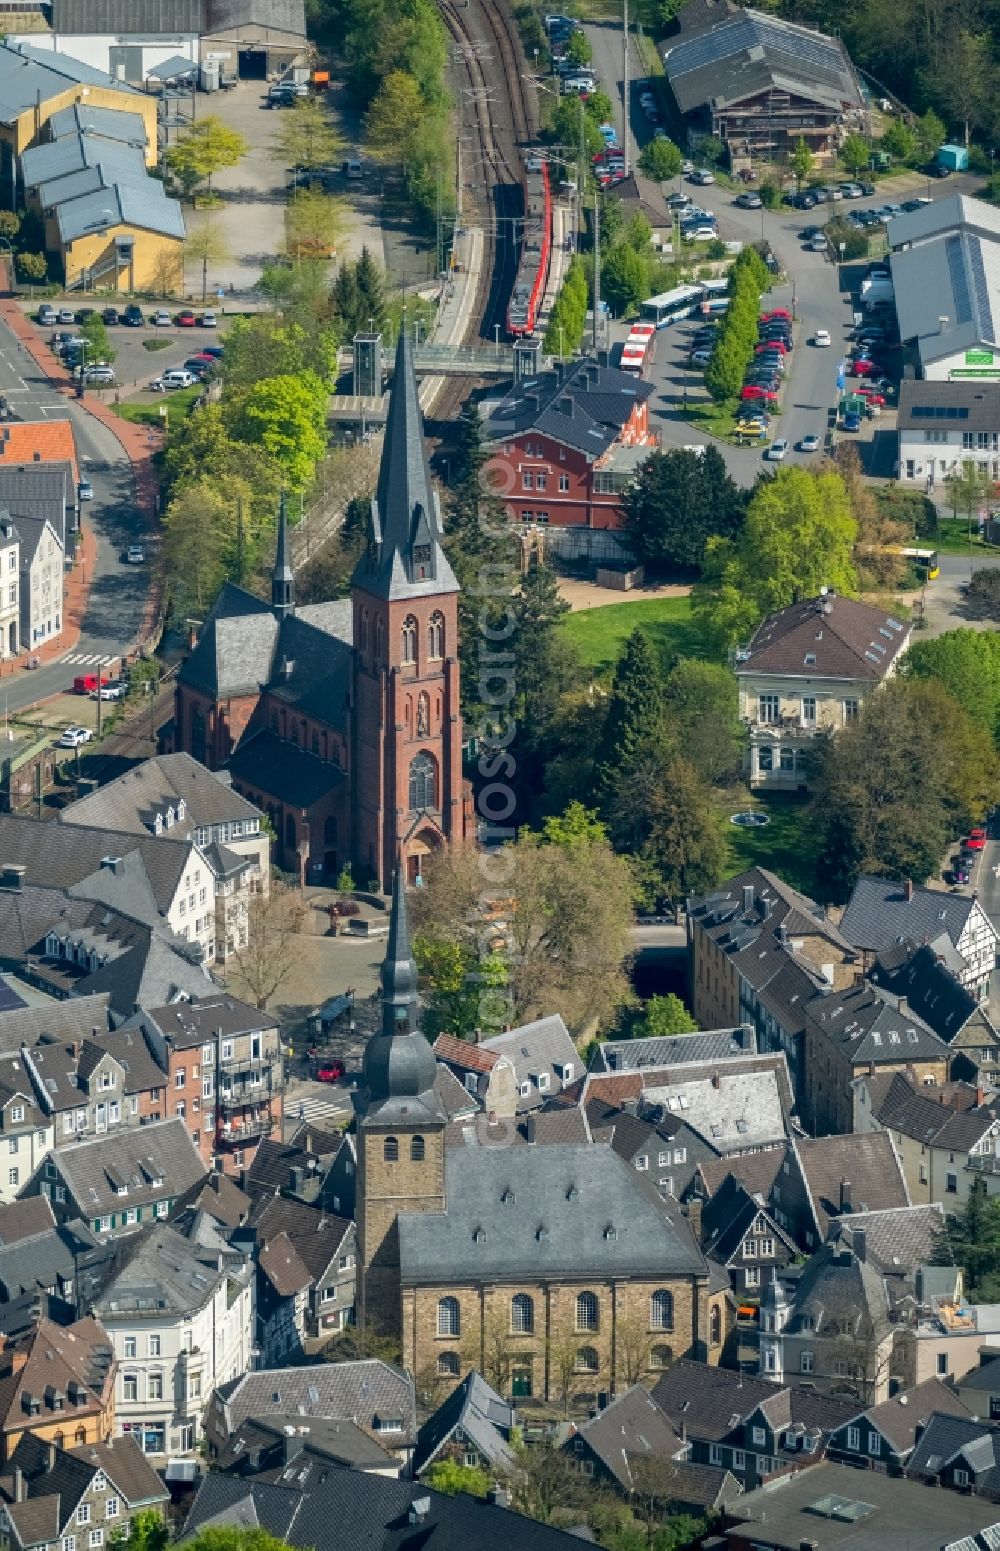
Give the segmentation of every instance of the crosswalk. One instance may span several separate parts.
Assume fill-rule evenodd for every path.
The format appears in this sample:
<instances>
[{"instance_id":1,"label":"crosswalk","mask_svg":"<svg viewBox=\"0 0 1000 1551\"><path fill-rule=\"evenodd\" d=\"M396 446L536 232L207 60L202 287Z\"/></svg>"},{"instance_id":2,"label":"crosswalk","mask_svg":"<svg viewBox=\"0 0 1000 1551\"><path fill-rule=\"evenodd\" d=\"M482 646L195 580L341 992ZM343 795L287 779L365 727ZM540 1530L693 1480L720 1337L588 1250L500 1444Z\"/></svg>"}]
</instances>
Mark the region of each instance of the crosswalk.
<instances>
[{"instance_id":1,"label":"crosswalk","mask_svg":"<svg viewBox=\"0 0 1000 1551\"><path fill-rule=\"evenodd\" d=\"M318 1097L293 1098L286 1102L285 1122L289 1132L298 1124L304 1122L315 1125L321 1129L337 1129L342 1126L353 1111L349 1094L343 1091L337 1101Z\"/></svg>"},{"instance_id":2,"label":"crosswalk","mask_svg":"<svg viewBox=\"0 0 1000 1551\"><path fill-rule=\"evenodd\" d=\"M69 665L102 667L120 661L120 654L110 654L106 655L88 654L77 652L71 652L60 657L58 661Z\"/></svg>"}]
</instances>

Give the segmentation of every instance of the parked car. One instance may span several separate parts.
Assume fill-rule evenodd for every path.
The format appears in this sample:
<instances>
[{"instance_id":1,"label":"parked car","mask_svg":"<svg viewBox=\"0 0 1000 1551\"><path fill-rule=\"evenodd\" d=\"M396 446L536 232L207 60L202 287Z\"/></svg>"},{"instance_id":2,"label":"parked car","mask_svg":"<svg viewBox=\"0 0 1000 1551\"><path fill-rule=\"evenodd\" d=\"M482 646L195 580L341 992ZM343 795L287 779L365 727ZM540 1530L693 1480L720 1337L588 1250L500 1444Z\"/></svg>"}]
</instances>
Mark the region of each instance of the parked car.
<instances>
[{"instance_id":1,"label":"parked car","mask_svg":"<svg viewBox=\"0 0 1000 1551\"><path fill-rule=\"evenodd\" d=\"M200 326L210 328L218 327L217 316L213 310L204 311L199 317L198 322Z\"/></svg>"},{"instance_id":2,"label":"parked car","mask_svg":"<svg viewBox=\"0 0 1000 1551\"><path fill-rule=\"evenodd\" d=\"M94 497L94 490L90 480L83 479L78 482L77 489L77 496L78 502L86 502L93 501Z\"/></svg>"},{"instance_id":3,"label":"parked car","mask_svg":"<svg viewBox=\"0 0 1000 1551\"><path fill-rule=\"evenodd\" d=\"M754 384L747 384L741 389L740 398L744 401L755 399L761 399L770 403L776 402L778 395L776 391L766 389Z\"/></svg>"},{"instance_id":4,"label":"parked car","mask_svg":"<svg viewBox=\"0 0 1000 1551\"><path fill-rule=\"evenodd\" d=\"M738 195L733 202L735 206L745 209L760 209L764 206L760 195L754 192L746 192Z\"/></svg>"},{"instance_id":5,"label":"parked car","mask_svg":"<svg viewBox=\"0 0 1000 1551\"><path fill-rule=\"evenodd\" d=\"M173 368L163 373L161 377L149 385L152 391L170 391L194 386L197 380L192 372L184 368Z\"/></svg>"},{"instance_id":6,"label":"parked car","mask_svg":"<svg viewBox=\"0 0 1000 1551\"><path fill-rule=\"evenodd\" d=\"M781 438L774 441L766 452L765 457L770 461L783 461L788 451L788 443L786 439Z\"/></svg>"},{"instance_id":7,"label":"parked car","mask_svg":"<svg viewBox=\"0 0 1000 1551\"><path fill-rule=\"evenodd\" d=\"M73 325L76 321L76 317L75 310L69 307L59 308L57 322L62 325Z\"/></svg>"},{"instance_id":8,"label":"parked car","mask_svg":"<svg viewBox=\"0 0 1000 1551\"><path fill-rule=\"evenodd\" d=\"M85 744L91 740L93 736L92 730L78 726L70 726L64 730L58 741L58 747L67 748L76 748Z\"/></svg>"},{"instance_id":9,"label":"parked car","mask_svg":"<svg viewBox=\"0 0 1000 1551\"><path fill-rule=\"evenodd\" d=\"M927 170L930 175L939 178L948 178L951 174L951 169L945 166L935 162L930 165Z\"/></svg>"},{"instance_id":10,"label":"parked car","mask_svg":"<svg viewBox=\"0 0 1000 1551\"><path fill-rule=\"evenodd\" d=\"M718 237L718 230L716 226L708 223L697 223L683 228L682 233L683 240L688 242L713 241Z\"/></svg>"},{"instance_id":11,"label":"parked car","mask_svg":"<svg viewBox=\"0 0 1000 1551\"><path fill-rule=\"evenodd\" d=\"M813 453L819 451L821 444L820 437L816 434L812 433L808 433L800 439L799 446L799 450L804 453Z\"/></svg>"},{"instance_id":12,"label":"parked car","mask_svg":"<svg viewBox=\"0 0 1000 1551\"><path fill-rule=\"evenodd\" d=\"M810 251L817 252L827 252L829 247L827 239L825 235L818 235L812 239L808 245Z\"/></svg>"},{"instance_id":13,"label":"parked car","mask_svg":"<svg viewBox=\"0 0 1000 1551\"><path fill-rule=\"evenodd\" d=\"M813 345L816 347L828 347L832 345L831 336L829 331L825 329L817 329L813 337Z\"/></svg>"},{"instance_id":14,"label":"parked car","mask_svg":"<svg viewBox=\"0 0 1000 1551\"><path fill-rule=\"evenodd\" d=\"M36 317L38 324L45 327L53 327L58 321L58 311L49 303L43 303L39 308Z\"/></svg>"},{"instance_id":15,"label":"parked car","mask_svg":"<svg viewBox=\"0 0 1000 1551\"><path fill-rule=\"evenodd\" d=\"M112 702L121 700L126 694L126 685L119 680L111 683L102 685L100 692L96 688L90 693L90 698L95 700L99 698L103 702Z\"/></svg>"},{"instance_id":16,"label":"parked car","mask_svg":"<svg viewBox=\"0 0 1000 1551\"><path fill-rule=\"evenodd\" d=\"M670 195L666 202L669 209L676 210L683 209L691 203L690 196L682 192L677 192Z\"/></svg>"},{"instance_id":17,"label":"parked car","mask_svg":"<svg viewBox=\"0 0 1000 1551\"><path fill-rule=\"evenodd\" d=\"M122 317L122 323L127 326L134 327L139 327L143 326L145 320L141 308L136 304L128 304Z\"/></svg>"},{"instance_id":18,"label":"parked car","mask_svg":"<svg viewBox=\"0 0 1000 1551\"><path fill-rule=\"evenodd\" d=\"M166 327L170 327L172 322L170 313L165 309L157 309L150 317L150 323L157 328Z\"/></svg>"},{"instance_id":19,"label":"parked car","mask_svg":"<svg viewBox=\"0 0 1000 1551\"><path fill-rule=\"evenodd\" d=\"M79 365L74 368L73 373L74 378L89 385L98 386L113 386L116 380L113 367L106 363L94 363L85 365Z\"/></svg>"},{"instance_id":20,"label":"parked car","mask_svg":"<svg viewBox=\"0 0 1000 1551\"><path fill-rule=\"evenodd\" d=\"M956 861L952 867L950 873L951 881L954 886L960 886L967 885L970 880L970 871L968 865L963 861Z\"/></svg>"},{"instance_id":21,"label":"parked car","mask_svg":"<svg viewBox=\"0 0 1000 1551\"><path fill-rule=\"evenodd\" d=\"M224 347L220 345L206 345L200 353L208 356L217 361L222 360L224 355Z\"/></svg>"},{"instance_id":22,"label":"parked car","mask_svg":"<svg viewBox=\"0 0 1000 1551\"><path fill-rule=\"evenodd\" d=\"M175 323L180 327L195 327L197 320L196 315L191 309L182 309L176 316Z\"/></svg>"},{"instance_id":23,"label":"parked car","mask_svg":"<svg viewBox=\"0 0 1000 1551\"><path fill-rule=\"evenodd\" d=\"M792 314L789 309L782 307L778 307L770 309L766 312L761 314L760 323L769 323L780 320L791 323L792 319Z\"/></svg>"},{"instance_id":24,"label":"parked car","mask_svg":"<svg viewBox=\"0 0 1000 1551\"><path fill-rule=\"evenodd\" d=\"M711 358L711 350L705 349L699 349L692 352L689 358L691 365L698 367L707 367Z\"/></svg>"},{"instance_id":25,"label":"parked car","mask_svg":"<svg viewBox=\"0 0 1000 1551\"><path fill-rule=\"evenodd\" d=\"M109 306L102 311L102 321L107 326L115 326L119 324L120 320L119 310L115 307Z\"/></svg>"},{"instance_id":26,"label":"parked car","mask_svg":"<svg viewBox=\"0 0 1000 1551\"><path fill-rule=\"evenodd\" d=\"M846 413L843 420L843 427L846 432L859 432L861 425L861 419L860 415L853 411Z\"/></svg>"},{"instance_id":27,"label":"parked car","mask_svg":"<svg viewBox=\"0 0 1000 1551\"><path fill-rule=\"evenodd\" d=\"M341 1060L336 1058L322 1061L317 1067L316 1076L318 1081L331 1084L339 1082L344 1078L346 1071L345 1063Z\"/></svg>"},{"instance_id":28,"label":"parked car","mask_svg":"<svg viewBox=\"0 0 1000 1551\"><path fill-rule=\"evenodd\" d=\"M138 543L128 546L125 555L125 562L129 564L143 564L145 560L144 547Z\"/></svg>"},{"instance_id":29,"label":"parked car","mask_svg":"<svg viewBox=\"0 0 1000 1551\"><path fill-rule=\"evenodd\" d=\"M200 381L205 380L218 364L211 358L203 358L195 356L185 360L183 368L191 373Z\"/></svg>"}]
</instances>

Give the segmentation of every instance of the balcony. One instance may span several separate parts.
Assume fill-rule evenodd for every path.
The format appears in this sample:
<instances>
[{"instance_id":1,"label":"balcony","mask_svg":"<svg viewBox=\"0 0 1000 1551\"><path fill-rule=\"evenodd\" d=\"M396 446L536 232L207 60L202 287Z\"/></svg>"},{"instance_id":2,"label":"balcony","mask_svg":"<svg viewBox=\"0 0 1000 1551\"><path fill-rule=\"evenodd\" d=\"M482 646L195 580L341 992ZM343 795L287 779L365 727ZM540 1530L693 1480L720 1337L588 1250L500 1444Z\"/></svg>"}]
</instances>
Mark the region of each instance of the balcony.
<instances>
[{"instance_id":1,"label":"balcony","mask_svg":"<svg viewBox=\"0 0 1000 1551\"><path fill-rule=\"evenodd\" d=\"M217 1064L219 1072L232 1076L259 1072L262 1076L273 1071L274 1066L280 1067L280 1047L276 1044L274 1050L266 1051L259 1057L220 1059Z\"/></svg>"},{"instance_id":2,"label":"balcony","mask_svg":"<svg viewBox=\"0 0 1000 1551\"><path fill-rule=\"evenodd\" d=\"M967 1160L966 1166L973 1172L984 1174L1000 1175L1000 1158L994 1152L980 1155L970 1155Z\"/></svg>"},{"instance_id":3,"label":"balcony","mask_svg":"<svg viewBox=\"0 0 1000 1551\"><path fill-rule=\"evenodd\" d=\"M831 731L833 727L832 718L804 722L800 714L794 713L785 713L774 719L762 719L757 712L741 717L742 723L757 737L770 735L776 739L786 740L790 738L811 738L819 731Z\"/></svg>"},{"instance_id":4,"label":"balcony","mask_svg":"<svg viewBox=\"0 0 1000 1551\"><path fill-rule=\"evenodd\" d=\"M217 1092L213 1097L213 1101L218 1108L228 1113L263 1104L268 1104L273 1093L279 1090L266 1083L252 1087L240 1085L227 1092Z\"/></svg>"},{"instance_id":5,"label":"balcony","mask_svg":"<svg viewBox=\"0 0 1000 1551\"><path fill-rule=\"evenodd\" d=\"M278 1122L269 1113L255 1117L249 1117L238 1123L224 1123L218 1127L216 1134L216 1145L237 1147L269 1136Z\"/></svg>"}]
</instances>

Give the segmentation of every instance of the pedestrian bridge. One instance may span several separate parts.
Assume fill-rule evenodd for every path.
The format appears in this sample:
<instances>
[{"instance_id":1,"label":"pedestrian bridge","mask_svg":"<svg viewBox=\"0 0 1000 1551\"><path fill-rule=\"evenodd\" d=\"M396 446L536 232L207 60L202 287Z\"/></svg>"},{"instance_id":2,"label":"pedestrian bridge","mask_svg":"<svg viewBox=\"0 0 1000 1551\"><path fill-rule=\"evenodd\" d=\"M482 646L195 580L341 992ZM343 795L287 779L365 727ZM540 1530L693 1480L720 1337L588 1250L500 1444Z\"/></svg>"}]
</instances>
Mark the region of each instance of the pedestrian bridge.
<instances>
[{"instance_id":1,"label":"pedestrian bridge","mask_svg":"<svg viewBox=\"0 0 1000 1551\"><path fill-rule=\"evenodd\" d=\"M514 349L509 345L491 346L485 343L473 348L454 348L442 345L425 344L414 347L413 355L416 372L426 380L432 378L465 376L477 378L512 379L514 374ZM389 398L388 392L379 397L369 397L357 395L337 395L331 400L329 418L336 422L359 422L377 427L386 422ZM552 357L542 357L539 367L544 371L552 366ZM421 391L421 403L426 396Z\"/></svg>"}]
</instances>

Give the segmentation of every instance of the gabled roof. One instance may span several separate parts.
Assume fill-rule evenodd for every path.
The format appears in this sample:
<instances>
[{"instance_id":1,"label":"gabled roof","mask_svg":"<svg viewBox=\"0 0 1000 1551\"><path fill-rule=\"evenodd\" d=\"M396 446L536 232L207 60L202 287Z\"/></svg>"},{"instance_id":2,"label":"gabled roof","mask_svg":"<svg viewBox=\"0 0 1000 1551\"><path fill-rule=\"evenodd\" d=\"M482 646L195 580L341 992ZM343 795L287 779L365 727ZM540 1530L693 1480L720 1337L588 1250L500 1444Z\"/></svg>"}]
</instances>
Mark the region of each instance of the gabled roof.
<instances>
[{"instance_id":1,"label":"gabled roof","mask_svg":"<svg viewBox=\"0 0 1000 1551\"><path fill-rule=\"evenodd\" d=\"M669 1037L599 1041L591 1061L590 1071L628 1071L648 1067L661 1067L705 1061L716 1061L735 1054L755 1054L757 1050L756 1034L751 1026L683 1034Z\"/></svg>"},{"instance_id":2,"label":"gabled roof","mask_svg":"<svg viewBox=\"0 0 1000 1551\"><path fill-rule=\"evenodd\" d=\"M184 1212L194 1211L206 1214L225 1227L234 1228L243 1224L248 1216L252 1202L250 1197L239 1188L230 1175L214 1170L203 1182L197 1183L174 1203L170 1216L172 1222Z\"/></svg>"},{"instance_id":3,"label":"gabled roof","mask_svg":"<svg viewBox=\"0 0 1000 1551\"><path fill-rule=\"evenodd\" d=\"M32 1332L18 1343L18 1351L27 1355L23 1366L0 1377L0 1428L5 1432L22 1430L32 1410L31 1400L40 1403L39 1415L57 1416L55 1404L57 1391L67 1400L71 1385L79 1397L75 1408L84 1414L99 1409L103 1402L113 1366L113 1350L106 1332L97 1320L89 1316L64 1328L46 1319L40 1320Z\"/></svg>"},{"instance_id":4,"label":"gabled roof","mask_svg":"<svg viewBox=\"0 0 1000 1551\"><path fill-rule=\"evenodd\" d=\"M644 1094L644 1104L648 1113L652 1105L661 1106L665 1112L675 1112L717 1152L722 1154L781 1143L787 1135L786 1112L781 1084L775 1063L763 1069L735 1070L721 1067L709 1074L690 1077L686 1068L669 1069L655 1078L648 1074ZM762 1058L750 1058L764 1066Z\"/></svg>"},{"instance_id":5,"label":"gabled roof","mask_svg":"<svg viewBox=\"0 0 1000 1551\"><path fill-rule=\"evenodd\" d=\"M182 752L148 758L93 793L65 806L57 815L59 823L108 829L123 833L154 835L158 815L167 826L163 834L175 838L191 838L196 829L232 821L261 820L261 811L233 788L224 774L209 771L189 754ZM183 817L178 811L183 803Z\"/></svg>"},{"instance_id":6,"label":"gabled roof","mask_svg":"<svg viewBox=\"0 0 1000 1551\"><path fill-rule=\"evenodd\" d=\"M462 1069L483 1074L489 1074L500 1059L499 1054L485 1048L481 1045L444 1033L437 1035L432 1048L439 1059Z\"/></svg>"},{"instance_id":7,"label":"gabled roof","mask_svg":"<svg viewBox=\"0 0 1000 1551\"><path fill-rule=\"evenodd\" d=\"M826 1239L831 1219L841 1215L842 1184L848 1184L851 1209L877 1211L910 1205L907 1188L897 1153L887 1132L814 1138L792 1138L790 1148L805 1184L820 1239Z\"/></svg>"},{"instance_id":8,"label":"gabled roof","mask_svg":"<svg viewBox=\"0 0 1000 1551\"><path fill-rule=\"evenodd\" d=\"M21 166L25 187L32 191L39 185L89 167L103 166L112 180L145 182L147 177L144 150L126 142L77 133L30 147L22 153ZM157 182L155 186L159 198L163 198L163 185Z\"/></svg>"},{"instance_id":9,"label":"gabled roof","mask_svg":"<svg viewBox=\"0 0 1000 1551\"><path fill-rule=\"evenodd\" d=\"M415 1400L412 1382L403 1372L376 1358L355 1361L252 1371L236 1379L216 1392L224 1402L224 1414L213 1405L209 1408L208 1423L215 1438L225 1439L249 1417L266 1418L281 1414L352 1419L368 1433L378 1435L377 1419L401 1419L402 1428L392 1441L402 1448L413 1443L416 1437Z\"/></svg>"},{"instance_id":10,"label":"gabled roof","mask_svg":"<svg viewBox=\"0 0 1000 1551\"><path fill-rule=\"evenodd\" d=\"M573 1449L574 1437L579 1437L626 1491L632 1492L637 1486L636 1467L638 1461L671 1461L684 1457L687 1445L645 1388L637 1383L586 1422L579 1424L565 1446L567 1450Z\"/></svg>"},{"instance_id":11,"label":"gabled roof","mask_svg":"<svg viewBox=\"0 0 1000 1551\"><path fill-rule=\"evenodd\" d=\"M697 1172L704 1185L706 1194L711 1198L722 1186L729 1176L740 1183L752 1197L757 1198L763 1203L767 1201L772 1187L786 1156L786 1144L778 1147L752 1153L715 1160L709 1159L699 1163Z\"/></svg>"},{"instance_id":12,"label":"gabled roof","mask_svg":"<svg viewBox=\"0 0 1000 1551\"><path fill-rule=\"evenodd\" d=\"M48 1197L38 1196L20 1198L0 1206L0 1249L12 1246L23 1240L48 1232L55 1226L55 1219Z\"/></svg>"},{"instance_id":13,"label":"gabled roof","mask_svg":"<svg viewBox=\"0 0 1000 1551\"><path fill-rule=\"evenodd\" d=\"M270 729L262 728L242 740L229 756L227 770L232 780L239 785L278 799L296 808L309 807L344 784L345 773L335 764L280 737Z\"/></svg>"},{"instance_id":14,"label":"gabled roof","mask_svg":"<svg viewBox=\"0 0 1000 1551\"><path fill-rule=\"evenodd\" d=\"M50 1155L79 1209L91 1218L179 1196L203 1179L207 1172L182 1119L170 1118L132 1130L127 1129L63 1146ZM127 1194L119 1195L119 1185L127 1186Z\"/></svg>"},{"instance_id":15,"label":"gabled roof","mask_svg":"<svg viewBox=\"0 0 1000 1551\"><path fill-rule=\"evenodd\" d=\"M182 241L187 233L180 202L164 194L163 185L156 180L146 177L141 184L118 180L109 187L68 200L55 207L55 219L61 242L66 243L122 225L133 227Z\"/></svg>"},{"instance_id":16,"label":"gabled roof","mask_svg":"<svg viewBox=\"0 0 1000 1551\"><path fill-rule=\"evenodd\" d=\"M72 426L68 418L39 421L10 421L4 423L4 463L33 466L36 462L45 463L69 463L77 477L77 456ZM0 62L4 56L4 47L0 44Z\"/></svg>"},{"instance_id":17,"label":"gabled roof","mask_svg":"<svg viewBox=\"0 0 1000 1551\"><path fill-rule=\"evenodd\" d=\"M996 1126L998 1118L994 1108L986 1105L956 1110L934 1089L917 1088L902 1072L893 1072L872 1093L873 1115L880 1125L910 1137L924 1146L968 1153ZM869 1086L873 1089L873 1080L868 1078Z\"/></svg>"},{"instance_id":18,"label":"gabled roof","mask_svg":"<svg viewBox=\"0 0 1000 1551\"><path fill-rule=\"evenodd\" d=\"M122 93L122 107L127 106L126 97L135 98L132 89L101 71L63 52L37 48L25 43L16 48L0 43L0 121L9 124L41 102L66 93L80 83L100 86Z\"/></svg>"},{"instance_id":19,"label":"gabled roof","mask_svg":"<svg viewBox=\"0 0 1000 1551\"><path fill-rule=\"evenodd\" d=\"M681 114L687 114L706 104L719 108L771 90L800 96L837 113L862 106L861 94L847 54L839 40L768 14L741 8L717 18L702 15L697 32L682 34L664 53L664 67Z\"/></svg>"},{"instance_id":20,"label":"gabled roof","mask_svg":"<svg viewBox=\"0 0 1000 1551\"><path fill-rule=\"evenodd\" d=\"M825 1245L810 1258L795 1286L792 1310L787 1329L794 1333L804 1329L815 1330L820 1337L837 1337L847 1333L861 1342L867 1339L881 1340L888 1326L889 1301L883 1276L874 1266L847 1251L832 1245Z\"/></svg>"},{"instance_id":21,"label":"gabled roof","mask_svg":"<svg viewBox=\"0 0 1000 1551\"><path fill-rule=\"evenodd\" d=\"M745 1236L761 1213L767 1221L769 1234L784 1244L788 1250L794 1253L794 1243L786 1233L733 1175L729 1175L703 1210L701 1228L702 1244L706 1254L725 1265L737 1254Z\"/></svg>"},{"instance_id":22,"label":"gabled roof","mask_svg":"<svg viewBox=\"0 0 1000 1551\"><path fill-rule=\"evenodd\" d=\"M509 1437L517 1419L513 1406L494 1390L476 1370L472 1370L420 1429L412 1464L413 1475L417 1476L432 1463L442 1449L459 1431L473 1442L479 1454L502 1474L515 1469L515 1456L509 1445Z\"/></svg>"},{"instance_id":23,"label":"gabled roof","mask_svg":"<svg viewBox=\"0 0 1000 1551\"><path fill-rule=\"evenodd\" d=\"M848 990L815 997L808 1004L807 1015L812 1025L857 1068L883 1063L948 1061L948 1047L906 1003L889 991L866 983Z\"/></svg>"},{"instance_id":24,"label":"gabled roof","mask_svg":"<svg viewBox=\"0 0 1000 1551\"><path fill-rule=\"evenodd\" d=\"M932 941L944 932L956 946L971 915L978 910L980 915L984 915L975 897L916 886L886 878L864 875L858 879L841 921L840 928L845 938L859 948L878 953L903 939L916 944Z\"/></svg>"},{"instance_id":25,"label":"gabled roof","mask_svg":"<svg viewBox=\"0 0 1000 1551\"><path fill-rule=\"evenodd\" d=\"M56 112L48 120L48 128L53 140L78 134L96 136L111 140L124 142L146 148L148 143L147 131L141 114L103 107L98 107L78 102Z\"/></svg>"},{"instance_id":26,"label":"gabled roof","mask_svg":"<svg viewBox=\"0 0 1000 1551\"><path fill-rule=\"evenodd\" d=\"M866 1258L888 1275L912 1277L919 1266L928 1266L939 1257L939 1245L945 1219L944 1209L939 1202L885 1210L840 1215L831 1226L831 1233L860 1253L860 1237L863 1232Z\"/></svg>"},{"instance_id":27,"label":"gabled roof","mask_svg":"<svg viewBox=\"0 0 1000 1551\"><path fill-rule=\"evenodd\" d=\"M98 1315L110 1323L144 1314L157 1314L168 1318L192 1315L209 1303L219 1282L239 1272L244 1263L238 1252L227 1258L226 1264L220 1264L218 1256L199 1252L199 1248L166 1222L158 1222L123 1246L123 1263L106 1283L93 1305Z\"/></svg>"},{"instance_id":28,"label":"gabled roof","mask_svg":"<svg viewBox=\"0 0 1000 1551\"><path fill-rule=\"evenodd\" d=\"M920 946L910 945L911 951L898 962L891 948L878 958L872 974L873 981L906 1000L907 1005L945 1042L951 1043L972 1019L982 1018L985 1035L992 1027L987 1014L971 991L965 988L929 943ZM1000 1043L1000 1034L993 1030L994 1038ZM898 951L903 952L902 945L897 945Z\"/></svg>"},{"instance_id":29,"label":"gabled roof","mask_svg":"<svg viewBox=\"0 0 1000 1551\"><path fill-rule=\"evenodd\" d=\"M914 1447L918 1430L927 1426L929 1418L938 1412L963 1420L969 1419L969 1410L949 1386L936 1377L932 1377L917 1385L860 1413L860 1417L880 1432L898 1456L904 1459Z\"/></svg>"},{"instance_id":30,"label":"gabled roof","mask_svg":"<svg viewBox=\"0 0 1000 1551\"><path fill-rule=\"evenodd\" d=\"M267 1249L277 1235L286 1239L307 1272L310 1281L316 1281L324 1274L344 1243L345 1237L353 1231L353 1225L347 1220L308 1203L284 1197L272 1197L268 1199L260 1198L251 1215L251 1221L257 1233L258 1241Z\"/></svg>"},{"instance_id":31,"label":"gabled roof","mask_svg":"<svg viewBox=\"0 0 1000 1551\"><path fill-rule=\"evenodd\" d=\"M974 1473L976 1492L994 1493L1000 1485L1000 1430L970 1416L965 1413L936 1411L932 1414L907 1463L906 1474L913 1479L937 1476L945 1466L956 1464Z\"/></svg>"},{"instance_id":32,"label":"gabled roof","mask_svg":"<svg viewBox=\"0 0 1000 1551\"><path fill-rule=\"evenodd\" d=\"M312 1284L313 1278L286 1233L281 1230L264 1242L259 1251L258 1262L260 1269L280 1298L287 1298L305 1290Z\"/></svg>"},{"instance_id":33,"label":"gabled roof","mask_svg":"<svg viewBox=\"0 0 1000 1551\"><path fill-rule=\"evenodd\" d=\"M31 1046L43 1040L81 1040L96 1031L102 1032L107 1029L109 1000L107 994L95 994L83 997L0 1012L0 1051L16 1051L22 1044Z\"/></svg>"},{"instance_id":34,"label":"gabled roof","mask_svg":"<svg viewBox=\"0 0 1000 1551\"><path fill-rule=\"evenodd\" d=\"M910 627L883 609L832 593L791 605L766 617L751 639L746 655L740 654L736 664L737 677L755 677L762 674L817 680L821 679L882 681L909 644Z\"/></svg>"},{"instance_id":35,"label":"gabled roof","mask_svg":"<svg viewBox=\"0 0 1000 1551\"><path fill-rule=\"evenodd\" d=\"M494 406L483 428L487 442L503 443L528 432L536 431L587 455L592 462L615 446L637 405L645 402L654 392L653 384L639 381L632 374L585 359L575 363L567 363L515 384L507 396Z\"/></svg>"},{"instance_id":36,"label":"gabled roof","mask_svg":"<svg viewBox=\"0 0 1000 1551\"><path fill-rule=\"evenodd\" d=\"M550 1095L557 1092L582 1069L583 1062L560 1014L554 1014L481 1041L479 1048L484 1052L507 1057L513 1064L518 1085L529 1083L531 1092L518 1098L518 1110L542 1105ZM540 1086L538 1079L543 1076L547 1078L546 1086Z\"/></svg>"},{"instance_id":37,"label":"gabled roof","mask_svg":"<svg viewBox=\"0 0 1000 1551\"><path fill-rule=\"evenodd\" d=\"M851 1407L836 1398L794 1388L784 1388L775 1382L746 1373L684 1359L675 1362L656 1384L652 1392L653 1400L677 1430L683 1423L689 1436L713 1443L727 1437L760 1407L764 1409L772 1426L783 1427L800 1420L805 1426L829 1432L851 1414Z\"/></svg>"},{"instance_id":38,"label":"gabled roof","mask_svg":"<svg viewBox=\"0 0 1000 1551\"><path fill-rule=\"evenodd\" d=\"M192 847L187 841L124 833L98 827L38 823L35 819L6 814L0 815L0 849L7 863L25 866L25 883L68 888L94 878L95 884L103 883L109 903L121 894L112 881L117 877L109 863L137 851L161 915L170 907L191 861ZM122 899L117 908L128 909L129 899ZM102 871L110 874L110 878L96 878Z\"/></svg>"}]
</instances>

